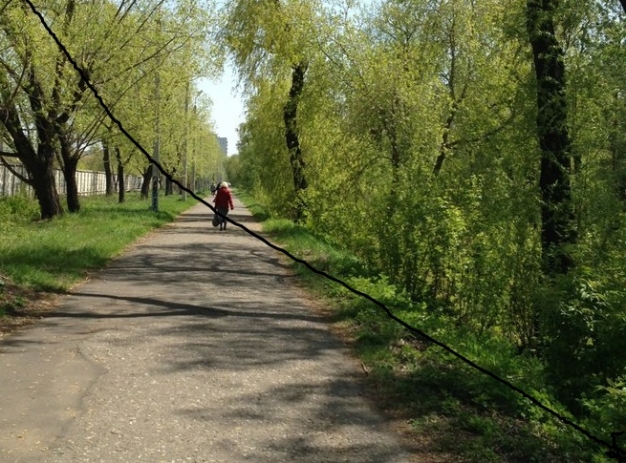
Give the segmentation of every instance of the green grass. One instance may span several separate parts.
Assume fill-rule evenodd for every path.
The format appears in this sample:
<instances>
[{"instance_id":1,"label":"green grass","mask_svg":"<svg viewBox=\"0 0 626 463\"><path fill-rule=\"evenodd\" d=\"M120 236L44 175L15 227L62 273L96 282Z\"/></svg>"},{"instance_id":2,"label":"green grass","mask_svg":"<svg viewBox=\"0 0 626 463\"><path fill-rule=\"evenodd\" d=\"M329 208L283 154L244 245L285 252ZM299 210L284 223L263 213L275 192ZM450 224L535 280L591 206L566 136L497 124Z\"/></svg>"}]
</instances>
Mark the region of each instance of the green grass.
<instances>
[{"instance_id":1,"label":"green grass","mask_svg":"<svg viewBox=\"0 0 626 463\"><path fill-rule=\"evenodd\" d=\"M184 203L178 195L159 197L159 213L149 210L150 200L140 200L138 194L128 194L124 204L118 204L115 197L81 197L81 213L69 214L50 220L34 220L37 210L35 201L19 198L0 198L0 274L10 278L16 285L38 291L63 292L86 276L90 271L100 268L138 238L153 229L172 221L178 214L196 203L191 197Z\"/></svg>"},{"instance_id":2,"label":"green grass","mask_svg":"<svg viewBox=\"0 0 626 463\"><path fill-rule=\"evenodd\" d=\"M267 208L258 202L249 194L245 191L237 189L232 190L235 192L239 200L243 202L255 218L257 220L262 222L268 220L271 216Z\"/></svg>"}]
</instances>

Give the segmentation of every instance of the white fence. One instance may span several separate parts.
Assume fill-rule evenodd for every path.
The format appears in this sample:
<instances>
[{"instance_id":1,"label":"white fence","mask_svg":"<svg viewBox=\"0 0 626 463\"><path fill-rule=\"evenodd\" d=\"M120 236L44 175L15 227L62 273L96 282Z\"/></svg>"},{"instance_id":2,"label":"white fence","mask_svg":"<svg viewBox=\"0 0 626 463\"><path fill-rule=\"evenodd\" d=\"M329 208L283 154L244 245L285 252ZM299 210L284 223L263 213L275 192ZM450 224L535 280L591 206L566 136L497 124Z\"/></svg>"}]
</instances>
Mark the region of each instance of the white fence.
<instances>
[{"instance_id":1,"label":"white fence","mask_svg":"<svg viewBox=\"0 0 626 463\"><path fill-rule=\"evenodd\" d=\"M85 195L106 194L106 177L104 172L90 171L79 171L76 172L76 181L79 195ZM31 186L23 182L8 169L4 166L0 166L0 196L9 196L19 194L24 194L33 195L34 193ZM125 178L125 191L140 191L143 179L142 177L127 175ZM62 171L58 169L54 169L54 175L58 193L62 195L66 194L67 190ZM10 167L22 176L28 178L28 174L23 165L15 165ZM117 193L118 187L117 176L113 175L113 191Z\"/></svg>"}]
</instances>

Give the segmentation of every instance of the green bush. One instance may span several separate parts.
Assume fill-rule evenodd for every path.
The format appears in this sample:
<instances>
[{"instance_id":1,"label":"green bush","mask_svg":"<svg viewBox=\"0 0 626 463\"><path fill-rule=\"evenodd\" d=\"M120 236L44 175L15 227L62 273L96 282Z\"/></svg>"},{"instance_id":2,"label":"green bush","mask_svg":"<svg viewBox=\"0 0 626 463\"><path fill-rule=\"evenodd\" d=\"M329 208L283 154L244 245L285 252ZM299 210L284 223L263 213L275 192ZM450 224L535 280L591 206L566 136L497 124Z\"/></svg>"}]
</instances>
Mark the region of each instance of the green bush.
<instances>
[{"instance_id":1,"label":"green bush","mask_svg":"<svg viewBox=\"0 0 626 463\"><path fill-rule=\"evenodd\" d=\"M621 286L618 278L594 274L585 268L572 278L562 283L559 288L544 298L547 302L543 310L543 344L542 351L548 366L550 382L554 385L559 397L578 415L585 411L580 402L581 397L593 398L626 372L626 358L623 354L626 350L626 292Z\"/></svg>"},{"instance_id":2,"label":"green bush","mask_svg":"<svg viewBox=\"0 0 626 463\"><path fill-rule=\"evenodd\" d=\"M25 195L18 195L14 196L0 197L0 227L9 223L21 222L26 222L34 220L39 217L39 209L36 201L33 199Z\"/></svg>"},{"instance_id":3,"label":"green bush","mask_svg":"<svg viewBox=\"0 0 626 463\"><path fill-rule=\"evenodd\" d=\"M609 441L611 433L618 432L622 432L626 430L626 375L609 382L609 385L600 387L596 390L596 398L583 399L584 406L590 417L587 421L588 426ZM626 438L623 436L616 441L623 449L626 445Z\"/></svg>"}]
</instances>

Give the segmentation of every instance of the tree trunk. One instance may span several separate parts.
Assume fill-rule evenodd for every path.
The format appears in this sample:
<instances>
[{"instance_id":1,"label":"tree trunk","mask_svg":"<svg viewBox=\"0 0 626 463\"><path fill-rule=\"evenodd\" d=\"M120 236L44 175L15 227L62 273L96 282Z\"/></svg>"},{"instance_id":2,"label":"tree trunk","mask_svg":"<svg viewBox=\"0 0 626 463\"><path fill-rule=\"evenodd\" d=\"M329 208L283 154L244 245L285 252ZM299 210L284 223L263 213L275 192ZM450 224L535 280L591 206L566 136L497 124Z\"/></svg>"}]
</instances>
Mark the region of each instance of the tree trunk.
<instances>
[{"instance_id":1,"label":"tree trunk","mask_svg":"<svg viewBox=\"0 0 626 463\"><path fill-rule=\"evenodd\" d=\"M58 194L51 161L47 163L43 162L31 163L29 170L32 180L32 185L40 207L41 219L49 219L63 214L63 209ZM53 157L50 154L50 159Z\"/></svg>"},{"instance_id":2,"label":"tree trunk","mask_svg":"<svg viewBox=\"0 0 626 463\"><path fill-rule=\"evenodd\" d=\"M626 139L624 135L623 125L617 117L610 120L611 129L608 137L609 151L611 155L611 168L614 188L616 195L622 206L622 210L626 212Z\"/></svg>"},{"instance_id":3,"label":"tree trunk","mask_svg":"<svg viewBox=\"0 0 626 463\"><path fill-rule=\"evenodd\" d=\"M400 171L405 153L400 141L401 135L398 129L400 120L405 114L403 104L396 91L392 105L388 112L384 112L381 116L381 122L388 139L391 151L391 156L392 180L391 191L392 203L396 193L396 189L399 182Z\"/></svg>"},{"instance_id":4,"label":"tree trunk","mask_svg":"<svg viewBox=\"0 0 626 463\"><path fill-rule=\"evenodd\" d=\"M78 186L76 180L76 174L78 159L74 157L70 157L69 159L64 160L63 171L66 184L66 200L69 212L74 213L78 213L80 210L80 204L78 192Z\"/></svg>"},{"instance_id":5,"label":"tree trunk","mask_svg":"<svg viewBox=\"0 0 626 463\"><path fill-rule=\"evenodd\" d=\"M141 198L144 199L148 199L148 198L152 176L152 166L151 164L146 167L146 168L143 174L143 180L141 188Z\"/></svg>"},{"instance_id":6,"label":"tree trunk","mask_svg":"<svg viewBox=\"0 0 626 463\"><path fill-rule=\"evenodd\" d=\"M103 148L103 162L105 174L105 196L112 196L114 183L113 182L113 176L111 167L110 148L108 142L104 141L102 142Z\"/></svg>"},{"instance_id":7,"label":"tree trunk","mask_svg":"<svg viewBox=\"0 0 626 463\"><path fill-rule=\"evenodd\" d=\"M449 142L450 132L452 128L458 109L458 101L454 99L444 127L440 149L433 171L433 175L438 176L441 170L449 150ZM450 92L453 94L455 92Z\"/></svg>"},{"instance_id":8,"label":"tree trunk","mask_svg":"<svg viewBox=\"0 0 626 463\"><path fill-rule=\"evenodd\" d=\"M284 107L283 115L285 126L285 136L287 148L289 153L295 190L297 201L295 218L296 222L300 222L304 217L305 209L305 205L300 195L308 186L304 172L305 164L303 157L298 135L297 114L298 106L304 85L304 77L308 67L308 63L300 62L292 67L292 82L289 94L289 98Z\"/></svg>"},{"instance_id":9,"label":"tree trunk","mask_svg":"<svg viewBox=\"0 0 626 463\"><path fill-rule=\"evenodd\" d=\"M116 146L115 149L117 165L117 172L118 194L118 203L125 203L125 188L126 190L124 175L124 164L122 160L120 147ZM142 186L142 196L143 194L143 184ZM145 184L145 177L144 182Z\"/></svg>"},{"instance_id":10,"label":"tree trunk","mask_svg":"<svg viewBox=\"0 0 626 463\"><path fill-rule=\"evenodd\" d=\"M577 241L574 212L571 198L570 177L570 142L567 124L567 103L565 95L566 83L562 49L555 36L554 19L554 12L557 0L527 0L527 26L533 53L537 90L537 130L541 156L539 185L542 197L541 215L542 219L541 240L544 271L548 276L565 275L574 265L574 261L567 246L573 244Z\"/></svg>"}]
</instances>

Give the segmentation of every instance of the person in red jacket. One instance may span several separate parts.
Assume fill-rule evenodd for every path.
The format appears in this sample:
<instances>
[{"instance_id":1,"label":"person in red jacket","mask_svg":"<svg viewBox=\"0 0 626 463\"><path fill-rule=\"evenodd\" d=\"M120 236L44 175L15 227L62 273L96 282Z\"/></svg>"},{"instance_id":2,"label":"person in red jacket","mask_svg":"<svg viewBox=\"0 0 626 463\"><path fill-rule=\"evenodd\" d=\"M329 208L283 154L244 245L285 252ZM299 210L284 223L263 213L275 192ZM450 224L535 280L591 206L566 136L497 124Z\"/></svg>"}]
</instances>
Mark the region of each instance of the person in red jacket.
<instances>
[{"instance_id":1,"label":"person in red jacket","mask_svg":"<svg viewBox=\"0 0 626 463\"><path fill-rule=\"evenodd\" d=\"M222 182L219 186L217 191L213 200L216 209L223 217L227 216L230 206L230 210L234 210L234 206L231 193L228 187L227 182ZM218 221L220 230L226 230L227 222L224 218L218 215Z\"/></svg>"}]
</instances>

